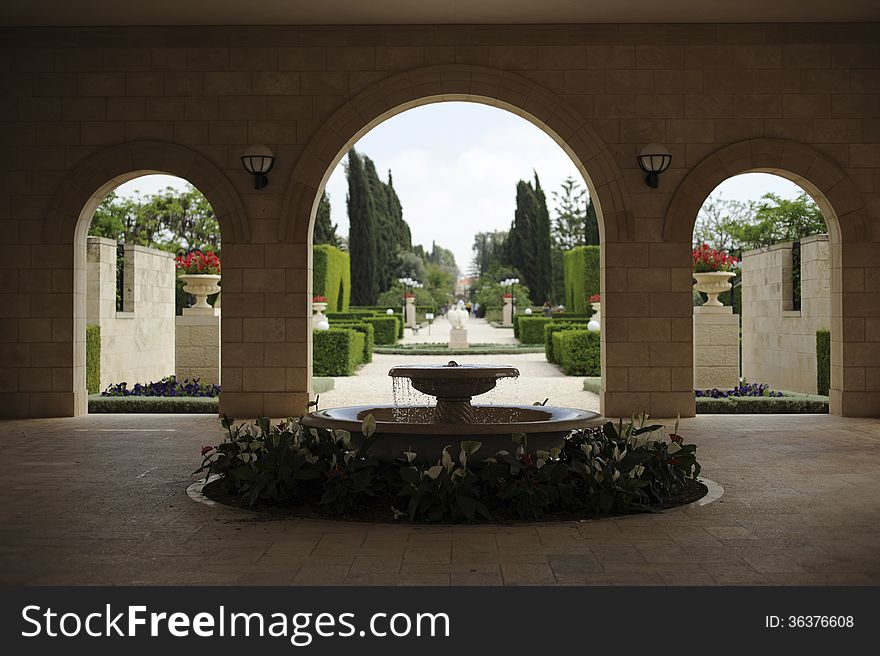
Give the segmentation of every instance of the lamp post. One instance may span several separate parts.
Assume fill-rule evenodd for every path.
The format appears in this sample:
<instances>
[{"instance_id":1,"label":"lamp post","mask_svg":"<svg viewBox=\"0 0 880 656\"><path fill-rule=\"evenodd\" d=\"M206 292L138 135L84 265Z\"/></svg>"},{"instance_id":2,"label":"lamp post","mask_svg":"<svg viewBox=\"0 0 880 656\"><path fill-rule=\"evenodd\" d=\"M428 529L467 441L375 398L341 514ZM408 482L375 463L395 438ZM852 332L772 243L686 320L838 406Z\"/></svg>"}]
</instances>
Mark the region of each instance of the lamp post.
<instances>
[{"instance_id":1,"label":"lamp post","mask_svg":"<svg viewBox=\"0 0 880 656\"><path fill-rule=\"evenodd\" d=\"M398 282L404 287L404 296L403 313L405 324L414 329L416 328L416 311L414 294L414 290L423 287L423 284L409 277L398 278ZM409 309L410 303L410 298L412 301L412 310ZM413 290L412 296L408 292L409 288Z\"/></svg>"},{"instance_id":2,"label":"lamp post","mask_svg":"<svg viewBox=\"0 0 880 656\"><path fill-rule=\"evenodd\" d=\"M513 326L513 317L516 313L515 296L515 285L520 282L518 278L508 278L500 282L501 287L508 290L505 294L505 302L503 310L502 325L508 327Z\"/></svg>"}]
</instances>

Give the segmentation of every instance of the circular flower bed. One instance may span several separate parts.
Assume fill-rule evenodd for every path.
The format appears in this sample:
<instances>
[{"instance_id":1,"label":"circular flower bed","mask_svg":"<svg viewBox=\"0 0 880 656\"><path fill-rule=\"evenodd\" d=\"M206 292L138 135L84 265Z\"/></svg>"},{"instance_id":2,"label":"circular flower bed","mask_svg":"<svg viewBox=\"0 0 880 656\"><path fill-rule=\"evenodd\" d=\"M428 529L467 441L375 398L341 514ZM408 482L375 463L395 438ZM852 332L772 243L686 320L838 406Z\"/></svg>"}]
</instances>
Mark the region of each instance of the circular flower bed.
<instances>
[{"instance_id":1,"label":"circular flower bed","mask_svg":"<svg viewBox=\"0 0 880 656\"><path fill-rule=\"evenodd\" d=\"M438 462L423 462L415 452L405 452L393 462L380 462L369 454L376 437L372 417L366 417L362 431L368 436L361 448L353 450L348 432L304 428L296 418L274 425L267 419L239 426L224 418L229 435L221 445L202 448L203 464L196 472L218 477L202 491L218 502L303 515L352 519L440 522L571 519L654 511L698 500L707 490L697 479L700 472L695 445L686 444L676 429L667 434L660 425L648 425L646 416L629 423L608 423L598 428L572 432L559 448L548 451L530 451L525 435L513 435L511 448L480 458L481 443L463 440L456 449L447 446Z\"/></svg>"}]
</instances>

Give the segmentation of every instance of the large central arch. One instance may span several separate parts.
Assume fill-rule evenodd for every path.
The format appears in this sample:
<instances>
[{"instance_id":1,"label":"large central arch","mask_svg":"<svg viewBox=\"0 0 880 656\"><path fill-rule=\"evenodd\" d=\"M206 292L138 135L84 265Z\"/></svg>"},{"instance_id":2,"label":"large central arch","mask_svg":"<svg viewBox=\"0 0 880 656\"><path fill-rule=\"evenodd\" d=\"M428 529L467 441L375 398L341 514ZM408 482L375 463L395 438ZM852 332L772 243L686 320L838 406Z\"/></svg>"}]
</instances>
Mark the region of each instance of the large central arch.
<instances>
[{"instance_id":1,"label":"large central arch","mask_svg":"<svg viewBox=\"0 0 880 656\"><path fill-rule=\"evenodd\" d=\"M566 102L564 98L517 74L485 67L466 65L438 65L390 76L349 100L315 133L303 150L292 173L282 208L280 236L283 241L310 246L314 221L321 191L335 167L349 149L372 128L395 115L418 106L445 101L467 101L490 105L509 111L529 121L544 131L568 154L586 182L597 209L602 248L602 290L604 294L604 244L628 239L634 234L632 210L621 173L611 153L584 117ZM310 340L305 339L309 349L308 361L311 362ZM311 271L311 249L308 249L309 267Z\"/></svg>"}]
</instances>

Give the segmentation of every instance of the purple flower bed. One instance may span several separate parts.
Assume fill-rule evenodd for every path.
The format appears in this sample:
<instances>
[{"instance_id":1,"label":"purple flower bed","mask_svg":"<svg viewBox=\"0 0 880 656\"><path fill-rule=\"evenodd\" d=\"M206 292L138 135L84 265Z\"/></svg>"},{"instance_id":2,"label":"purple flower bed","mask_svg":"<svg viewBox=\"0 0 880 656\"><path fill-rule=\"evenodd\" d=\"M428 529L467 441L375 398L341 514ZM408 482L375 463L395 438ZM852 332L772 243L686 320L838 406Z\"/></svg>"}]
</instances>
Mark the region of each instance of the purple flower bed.
<instances>
[{"instance_id":1,"label":"purple flower bed","mask_svg":"<svg viewBox=\"0 0 880 656\"><path fill-rule=\"evenodd\" d=\"M186 379L182 382L178 381L175 376L169 376L157 382L151 382L145 385L137 383L130 389L125 382L110 386L100 395L106 397L126 397L133 396L156 397L218 397L220 392L220 386L216 384L204 384L198 379Z\"/></svg>"},{"instance_id":2,"label":"purple flower bed","mask_svg":"<svg viewBox=\"0 0 880 656\"><path fill-rule=\"evenodd\" d=\"M695 390L695 396L698 398L717 398L740 397L783 397L782 393L771 390L768 384L749 383L745 380L735 388L728 390L720 390L716 389L706 390Z\"/></svg>"}]
</instances>

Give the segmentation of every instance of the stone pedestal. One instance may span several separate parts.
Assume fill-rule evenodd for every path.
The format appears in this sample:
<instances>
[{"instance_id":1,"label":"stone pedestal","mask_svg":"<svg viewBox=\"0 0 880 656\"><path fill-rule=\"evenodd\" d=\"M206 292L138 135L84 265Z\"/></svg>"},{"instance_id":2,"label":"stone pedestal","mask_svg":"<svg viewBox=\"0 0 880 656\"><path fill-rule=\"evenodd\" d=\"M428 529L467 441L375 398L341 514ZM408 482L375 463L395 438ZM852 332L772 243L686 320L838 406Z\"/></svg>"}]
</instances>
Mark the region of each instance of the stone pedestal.
<instances>
[{"instance_id":1,"label":"stone pedestal","mask_svg":"<svg viewBox=\"0 0 880 656\"><path fill-rule=\"evenodd\" d=\"M179 380L198 378L204 383L209 384L213 383L220 384L220 355L221 351L219 310L214 316L186 314L188 307L182 316L176 317L176 361L175 374Z\"/></svg>"},{"instance_id":2,"label":"stone pedestal","mask_svg":"<svg viewBox=\"0 0 880 656\"><path fill-rule=\"evenodd\" d=\"M416 317L415 297L406 297L405 314L405 325L410 328L415 328L417 324Z\"/></svg>"},{"instance_id":3,"label":"stone pedestal","mask_svg":"<svg viewBox=\"0 0 880 656\"><path fill-rule=\"evenodd\" d=\"M449 344L449 348L468 348L467 328L452 328L450 331Z\"/></svg>"},{"instance_id":4,"label":"stone pedestal","mask_svg":"<svg viewBox=\"0 0 880 656\"><path fill-rule=\"evenodd\" d=\"M740 373L739 364L739 316L734 314L731 306L700 306L694 308L694 326L693 335L694 357L694 388L700 390L716 388L722 390L730 389L738 386Z\"/></svg>"},{"instance_id":5,"label":"stone pedestal","mask_svg":"<svg viewBox=\"0 0 880 656\"><path fill-rule=\"evenodd\" d=\"M504 298L504 303L502 319L502 327L512 327L513 323L513 298Z\"/></svg>"}]
</instances>

